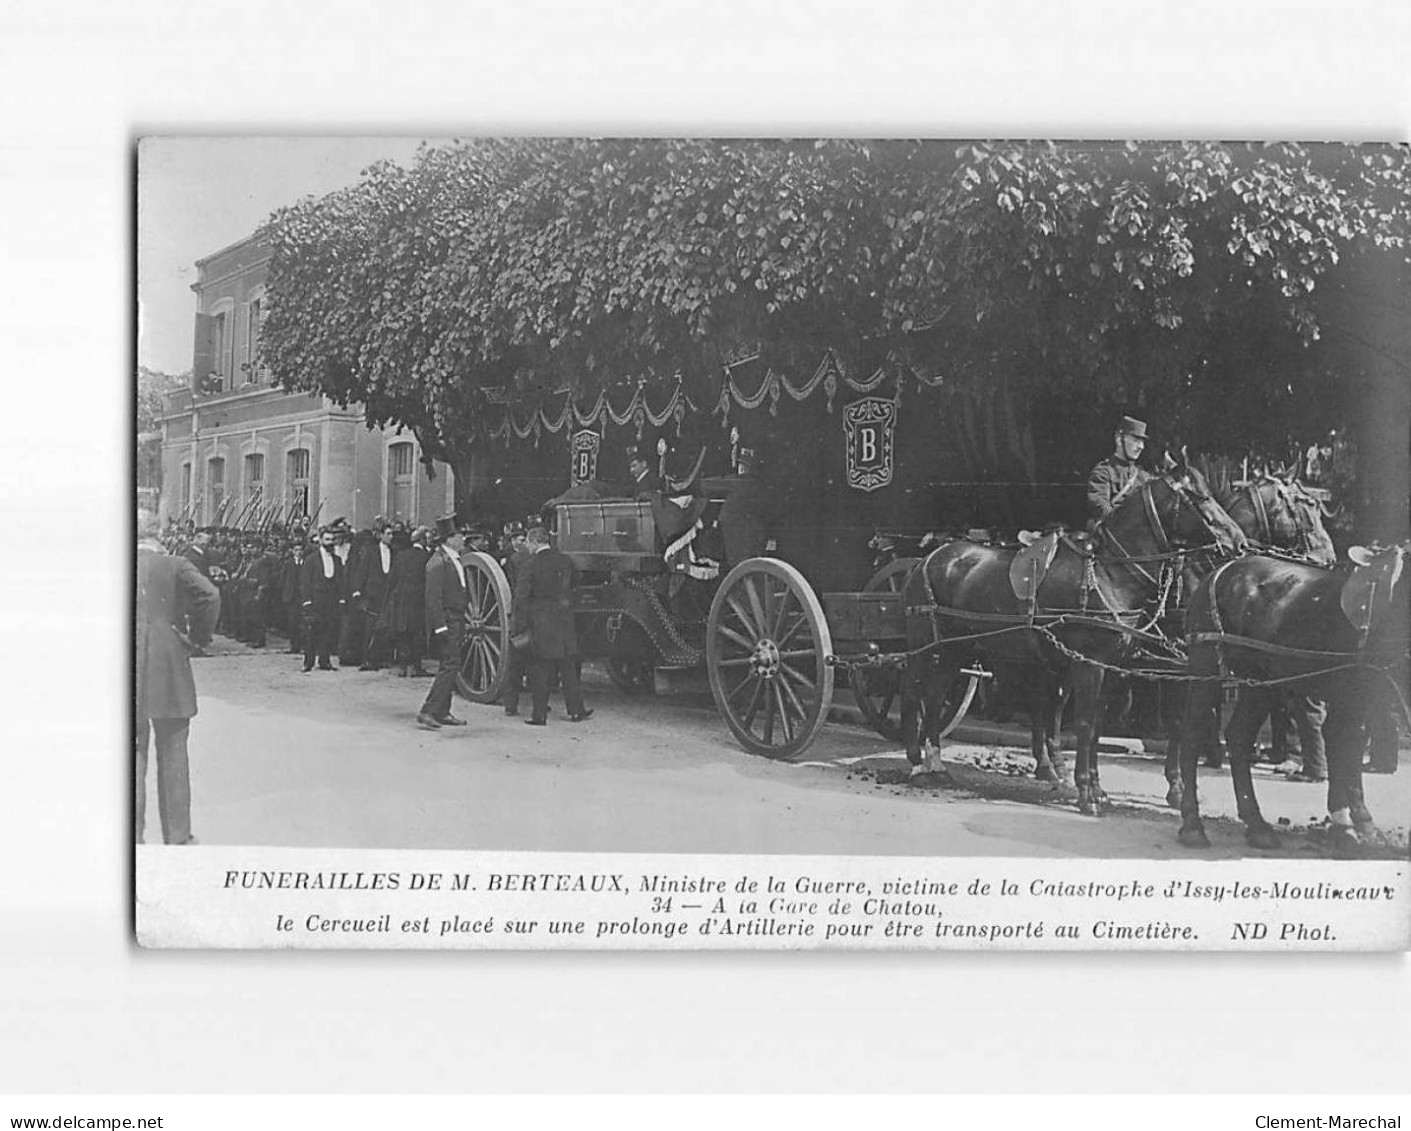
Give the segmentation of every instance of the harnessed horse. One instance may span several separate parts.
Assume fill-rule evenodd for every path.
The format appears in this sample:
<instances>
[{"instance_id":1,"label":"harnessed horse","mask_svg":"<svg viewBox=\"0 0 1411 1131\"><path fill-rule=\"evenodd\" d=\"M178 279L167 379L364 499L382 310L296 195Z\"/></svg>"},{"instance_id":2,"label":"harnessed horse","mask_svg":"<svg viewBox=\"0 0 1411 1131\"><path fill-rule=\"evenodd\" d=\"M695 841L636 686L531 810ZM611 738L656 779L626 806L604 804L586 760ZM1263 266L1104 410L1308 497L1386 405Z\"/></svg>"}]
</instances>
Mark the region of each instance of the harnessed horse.
<instances>
[{"instance_id":1,"label":"harnessed horse","mask_svg":"<svg viewBox=\"0 0 1411 1131\"><path fill-rule=\"evenodd\" d=\"M1314 565L1332 565L1336 556L1334 546L1322 521L1325 510L1321 501L1296 479L1266 473L1220 500L1227 513L1241 528L1254 548L1289 552ZM1170 733L1164 767L1168 788L1166 801L1171 808L1180 808L1183 788L1180 761L1182 726L1178 718ZM1206 568L1190 572L1183 578L1183 607L1200 582L1214 568L1207 564ZM1212 744L1207 750L1207 766L1219 766L1219 748ZM1184 701L1178 701L1180 711L1184 711ZM1217 702L1215 720L1219 719Z\"/></svg>"},{"instance_id":2,"label":"harnessed horse","mask_svg":"<svg viewBox=\"0 0 1411 1131\"><path fill-rule=\"evenodd\" d=\"M1132 491L1094 533L1091 549L1066 534L1056 534L1050 561L1022 598L1010 578L1019 551L958 540L934 550L909 576L904 589L910 657L904 673L902 718L908 761L920 766L922 740L933 750L939 706L964 666L977 658L1039 668L1050 702L1065 681L1074 688L1077 749L1075 772L1079 811L1093 815L1106 800L1099 778L1095 747L1101 727L1101 693L1105 667L1123 665L1135 649L1135 640L1163 616L1187 549L1211 545L1228 552L1244 546L1245 535L1214 499L1198 470L1180 466Z\"/></svg>"},{"instance_id":3,"label":"harnessed horse","mask_svg":"<svg viewBox=\"0 0 1411 1131\"><path fill-rule=\"evenodd\" d=\"M1406 655L1407 635L1405 544L1371 551L1355 548L1349 555L1355 564L1350 572L1255 554L1221 566L1196 590L1187 613L1188 673L1199 678L1188 690L1180 765L1182 782L1180 842L1189 847L1207 847L1196 787L1197 760L1217 708L1221 676L1258 681L1258 685L1243 687L1227 733L1237 806L1251 845L1276 849L1280 841L1259 811L1250 772L1253 738L1279 687L1293 688L1327 701L1328 802L1333 847L1353 850L1360 839L1358 830L1373 826L1361 787L1362 724L1397 700L1404 716L1406 706L1390 670Z\"/></svg>"}]
</instances>

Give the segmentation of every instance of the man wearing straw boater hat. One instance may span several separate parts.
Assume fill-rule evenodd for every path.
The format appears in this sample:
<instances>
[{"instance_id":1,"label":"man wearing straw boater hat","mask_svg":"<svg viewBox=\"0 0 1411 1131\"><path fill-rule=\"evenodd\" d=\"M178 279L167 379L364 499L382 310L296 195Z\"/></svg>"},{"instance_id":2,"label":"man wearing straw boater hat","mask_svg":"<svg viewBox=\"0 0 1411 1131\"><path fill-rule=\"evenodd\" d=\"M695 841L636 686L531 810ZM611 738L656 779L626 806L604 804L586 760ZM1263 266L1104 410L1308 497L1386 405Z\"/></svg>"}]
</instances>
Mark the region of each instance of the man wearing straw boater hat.
<instances>
[{"instance_id":1,"label":"man wearing straw boater hat","mask_svg":"<svg viewBox=\"0 0 1411 1131\"><path fill-rule=\"evenodd\" d=\"M1090 522L1094 523L1106 519L1125 498L1151 479L1152 475L1137 463L1145 447L1147 436L1147 423L1129 416L1123 416L1114 434L1114 452L1096 464L1089 475L1087 498Z\"/></svg>"},{"instance_id":2,"label":"man wearing straw boater hat","mask_svg":"<svg viewBox=\"0 0 1411 1131\"><path fill-rule=\"evenodd\" d=\"M425 603L426 629L438 660L436 676L416 719L417 727L427 730L465 726L465 721L451 714L452 697L461 662L467 604L467 582L460 556L464 546L465 530L457 525L455 515L446 515L436 519L436 531L441 544L427 562L425 569Z\"/></svg>"}]
</instances>

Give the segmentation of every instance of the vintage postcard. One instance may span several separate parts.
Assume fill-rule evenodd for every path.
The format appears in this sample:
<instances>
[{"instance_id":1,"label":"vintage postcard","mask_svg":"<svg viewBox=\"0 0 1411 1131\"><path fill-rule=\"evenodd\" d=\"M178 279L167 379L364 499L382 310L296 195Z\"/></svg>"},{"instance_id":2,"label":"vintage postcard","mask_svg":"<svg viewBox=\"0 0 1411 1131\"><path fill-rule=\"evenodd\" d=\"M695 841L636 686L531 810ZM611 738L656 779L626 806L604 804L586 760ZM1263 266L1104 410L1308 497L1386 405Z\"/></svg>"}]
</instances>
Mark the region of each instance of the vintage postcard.
<instances>
[{"instance_id":1,"label":"vintage postcard","mask_svg":"<svg viewBox=\"0 0 1411 1131\"><path fill-rule=\"evenodd\" d=\"M138 140L134 761L135 931L142 946L229 948L1405 949L1411 941L1411 753L1408 749L1408 432L1411 428L1411 151L1405 145L1181 142L157 136Z\"/></svg>"}]
</instances>

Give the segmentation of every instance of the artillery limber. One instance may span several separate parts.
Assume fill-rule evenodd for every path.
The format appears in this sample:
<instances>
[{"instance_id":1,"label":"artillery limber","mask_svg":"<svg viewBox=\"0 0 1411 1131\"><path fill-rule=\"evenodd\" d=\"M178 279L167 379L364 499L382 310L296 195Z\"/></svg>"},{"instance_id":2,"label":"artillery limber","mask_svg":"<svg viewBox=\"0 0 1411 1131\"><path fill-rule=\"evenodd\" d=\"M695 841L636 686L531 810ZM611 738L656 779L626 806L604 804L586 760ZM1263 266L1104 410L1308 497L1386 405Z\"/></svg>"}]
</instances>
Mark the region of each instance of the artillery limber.
<instances>
[{"instance_id":1,"label":"artillery limber","mask_svg":"<svg viewBox=\"0 0 1411 1131\"><path fill-rule=\"evenodd\" d=\"M729 729L746 751L774 758L789 758L805 750L830 715L838 654L857 654L858 664L846 667L851 688L864 717L881 734L897 738L900 683L896 665L885 660L905 645L906 628L899 587L912 560L900 560L880 569L862 591L817 594L799 568L773 557L755 557L739 563L722 578L699 579L666 564L651 502L624 500L561 502L554 507L558 546L580 570L573 598L582 657L603 661L614 684L629 692L651 689L657 669L705 669L715 701ZM499 563L487 552L464 554L468 592L467 634L458 686L461 695L479 704L496 701L503 688L512 606L510 585ZM973 683L955 699L957 719L973 693Z\"/></svg>"}]
</instances>

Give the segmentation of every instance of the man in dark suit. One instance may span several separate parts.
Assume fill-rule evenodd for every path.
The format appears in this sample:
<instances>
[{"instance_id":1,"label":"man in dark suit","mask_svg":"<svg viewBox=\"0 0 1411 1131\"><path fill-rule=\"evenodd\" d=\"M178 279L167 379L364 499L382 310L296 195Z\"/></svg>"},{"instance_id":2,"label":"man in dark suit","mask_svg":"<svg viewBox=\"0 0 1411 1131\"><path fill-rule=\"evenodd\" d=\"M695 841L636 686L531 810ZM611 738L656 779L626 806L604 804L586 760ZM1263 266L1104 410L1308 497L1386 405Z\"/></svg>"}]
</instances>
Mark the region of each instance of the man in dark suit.
<instances>
[{"instance_id":1,"label":"man in dark suit","mask_svg":"<svg viewBox=\"0 0 1411 1131\"><path fill-rule=\"evenodd\" d=\"M451 714L452 697L462 658L462 650L466 628L467 588L465 573L460 557L464 544L464 532L457 526L453 515L437 518L437 531L442 543L428 560L425 570L425 608L426 628L439 662L435 679L415 721L421 729L436 730L446 726L465 726L465 721Z\"/></svg>"},{"instance_id":2,"label":"man in dark suit","mask_svg":"<svg viewBox=\"0 0 1411 1131\"><path fill-rule=\"evenodd\" d=\"M380 517L374 525L375 542L368 546L353 565L350 581L352 602L362 610L364 620L361 671L377 670L388 636L388 628L382 616L389 585L392 565L392 526Z\"/></svg>"},{"instance_id":3,"label":"man in dark suit","mask_svg":"<svg viewBox=\"0 0 1411 1131\"><path fill-rule=\"evenodd\" d=\"M661 491L660 478L652 468L644 452L638 447L628 448L629 470L633 478L632 494L636 500L649 500Z\"/></svg>"},{"instance_id":4,"label":"man in dark suit","mask_svg":"<svg viewBox=\"0 0 1411 1131\"><path fill-rule=\"evenodd\" d=\"M425 621L425 568L430 555L426 546L428 529L421 527L410 535L394 533L392 569L388 579L388 588L381 619L386 625L391 638L399 677L427 675L422 666L426 632Z\"/></svg>"},{"instance_id":5,"label":"man in dark suit","mask_svg":"<svg viewBox=\"0 0 1411 1131\"><path fill-rule=\"evenodd\" d=\"M562 682L568 719L574 722L582 721L593 713L583 702L576 660L579 652L572 602L575 568L567 556L550 546L547 533L542 526L528 532L528 545L532 556L518 569L513 604L513 630L516 636L526 631L530 634L532 713L526 725L546 726L550 682L556 671Z\"/></svg>"},{"instance_id":6,"label":"man in dark suit","mask_svg":"<svg viewBox=\"0 0 1411 1131\"><path fill-rule=\"evenodd\" d=\"M318 546L307 555L300 569L300 591L304 638L304 673L312 670L316 656L320 670L334 670L330 655L336 643L344 600L344 564L336 552L337 533L326 527L320 530Z\"/></svg>"},{"instance_id":7,"label":"man in dark suit","mask_svg":"<svg viewBox=\"0 0 1411 1131\"><path fill-rule=\"evenodd\" d=\"M192 650L210 641L219 610L220 597L217 589L187 558L167 555L157 538L159 523L152 511L138 511L135 628L135 740L135 834L138 844L144 839L148 745L155 734L158 796L163 839L166 844L195 844L191 834L188 741L190 719L197 714L197 698L189 660Z\"/></svg>"},{"instance_id":8,"label":"man in dark suit","mask_svg":"<svg viewBox=\"0 0 1411 1131\"><path fill-rule=\"evenodd\" d=\"M281 563L280 592L283 615L290 641L288 652L302 654L305 636L303 629L302 600L300 591L302 568L307 552L305 536L301 530L292 537L287 552Z\"/></svg>"},{"instance_id":9,"label":"man in dark suit","mask_svg":"<svg viewBox=\"0 0 1411 1131\"><path fill-rule=\"evenodd\" d=\"M209 580L211 564L209 553L211 534L208 528L200 528L194 533L190 544L182 551L182 555L195 566L203 578Z\"/></svg>"},{"instance_id":10,"label":"man in dark suit","mask_svg":"<svg viewBox=\"0 0 1411 1131\"><path fill-rule=\"evenodd\" d=\"M505 652L505 678L502 696L505 715L516 716L519 712L519 699L523 690L525 673L528 660L527 650L514 647L512 642L507 645ZM507 525L506 534L511 550L504 567L512 594L517 590L517 578L523 566L533 555L527 540L527 529L525 524L516 522Z\"/></svg>"}]
</instances>

